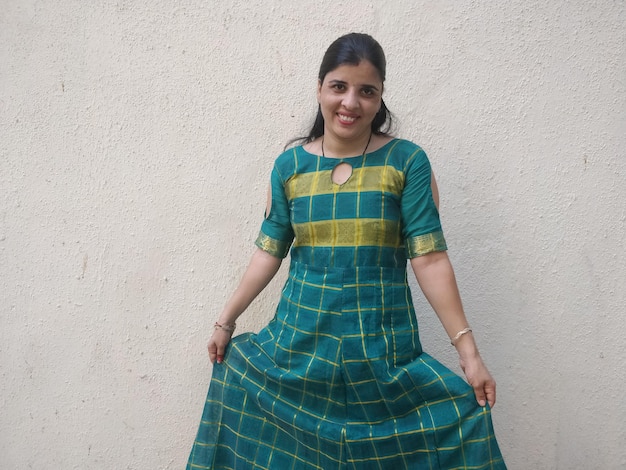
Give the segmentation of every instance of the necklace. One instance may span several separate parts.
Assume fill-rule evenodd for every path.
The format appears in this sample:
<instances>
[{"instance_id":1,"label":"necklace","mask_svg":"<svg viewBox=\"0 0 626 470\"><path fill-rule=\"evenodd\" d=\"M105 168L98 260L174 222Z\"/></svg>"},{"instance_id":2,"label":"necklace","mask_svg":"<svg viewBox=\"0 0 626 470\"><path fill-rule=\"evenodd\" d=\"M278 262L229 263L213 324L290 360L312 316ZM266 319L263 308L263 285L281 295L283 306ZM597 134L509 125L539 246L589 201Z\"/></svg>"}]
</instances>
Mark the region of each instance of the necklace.
<instances>
[{"instance_id":1,"label":"necklace","mask_svg":"<svg viewBox=\"0 0 626 470\"><path fill-rule=\"evenodd\" d=\"M370 134L366 145L362 153L363 156L365 156L367 148L368 148L372 138L373 132L370 132ZM321 147L322 157L324 157L325 159L324 146L324 137L322 134Z\"/></svg>"}]
</instances>

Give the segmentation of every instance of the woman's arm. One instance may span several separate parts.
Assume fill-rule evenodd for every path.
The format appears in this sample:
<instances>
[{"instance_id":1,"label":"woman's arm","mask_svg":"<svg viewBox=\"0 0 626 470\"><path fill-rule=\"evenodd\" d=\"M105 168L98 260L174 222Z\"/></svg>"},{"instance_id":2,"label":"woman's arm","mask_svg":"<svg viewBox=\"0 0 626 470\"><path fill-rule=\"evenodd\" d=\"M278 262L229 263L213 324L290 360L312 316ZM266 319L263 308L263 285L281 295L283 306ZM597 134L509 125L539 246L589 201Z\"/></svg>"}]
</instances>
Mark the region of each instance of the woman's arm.
<instances>
[{"instance_id":1,"label":"woman's arm","mask_svg":"<svg viewBox=\"0 0 626 470\"><path fill-rule=\"evenodd\" d=\"M217 323L221 325L232 325L250 304L269 283L273 278L280 267L282 260L258 248L254 253L248 266L238 286L226 304L218 318ZM208 349L211 362L222 362L225 350L232 335L232 331L220 328L216 328L208 343Z\"/></svg>"},{"instance_id":2,"label":"woman's arm","mask_svg":"<svg viewBox=\"0 0 626 470\"><path fill-rule=\"evenodd\" d=\"M413 258L410 261L418 283L425 296L435 311L449 337L453 338L460 332L468 327L468 323L464 313L461 300L452 266L446 251L431 253ZM470 332L461 336L455 342L455 346L459 354L461 367L465 374L469 384L473 387L478 403L483 407L487 401L490 406L494 406L496 399L496 385L481 358L473 336Z\"/></svg>"}]
</instances>

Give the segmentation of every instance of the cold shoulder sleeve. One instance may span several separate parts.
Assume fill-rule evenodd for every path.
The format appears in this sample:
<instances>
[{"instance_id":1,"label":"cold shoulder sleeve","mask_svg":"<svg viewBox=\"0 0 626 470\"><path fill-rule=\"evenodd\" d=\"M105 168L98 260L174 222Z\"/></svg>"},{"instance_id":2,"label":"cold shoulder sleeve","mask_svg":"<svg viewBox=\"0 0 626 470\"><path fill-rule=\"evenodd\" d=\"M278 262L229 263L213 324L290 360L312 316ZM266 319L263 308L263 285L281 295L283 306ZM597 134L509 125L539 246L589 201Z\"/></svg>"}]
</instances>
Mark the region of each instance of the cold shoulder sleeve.
<instances>
[{"instance_id":1,"label":"cold shoulder sleeve","mask_svg":"<svg viewBox=\"0 0 626 470\"><path fill-rule=\"evenodd\" d=\"M416 151L408 159L405 170L405 184L401 199L401 208L403 224L403 236L408 257L412 258L437 251L446 251L447 247L440 222L439 213L432 195L431 180L431 165L425 153L419 146Z\"/></svg>"},{"instance_id":2,"label":"cold shoulder sleeve","mask_svg":"<svg viewBox=\"0 0 626 470\"><path fill-rule=\"evenodd\" d=\"M255 245L264 251L278 258L283 258L287 256L290 247L294 238L294 233L290 222L289 205L284 188L284 183L276 164L272 170L270 183L271 193L271 202L269 211L262 223L260 232L256 240Z\"/></svg>"}]
</instances>

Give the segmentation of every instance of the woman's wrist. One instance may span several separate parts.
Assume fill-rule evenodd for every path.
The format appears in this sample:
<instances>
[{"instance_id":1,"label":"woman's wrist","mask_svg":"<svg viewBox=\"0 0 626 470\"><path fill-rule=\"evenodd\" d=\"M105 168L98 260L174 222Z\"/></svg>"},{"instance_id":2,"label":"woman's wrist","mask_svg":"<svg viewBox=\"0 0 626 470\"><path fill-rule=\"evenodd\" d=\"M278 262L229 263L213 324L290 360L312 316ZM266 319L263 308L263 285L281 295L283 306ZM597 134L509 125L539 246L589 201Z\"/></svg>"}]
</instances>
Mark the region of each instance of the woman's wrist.
<instances>
[{"instance_id":1,"label":"woman's wrist","mask_svg":"<svg viewBox=\"0 0 626 470\"><path fill-rule=\"evenodd\" d=\"M234 332L236 328L236 323L234 322L230 323L222 322L217 321L214 325L215 330L221 330L227 332L228 332L232 335Z\"/></svg>"},{"instance_id":2,"label":"woman's wrist","mask_svg":"<svg viewBox=\"0 0 626 470\"><path fill-rule=\"evenodd\" d=\"M457 343L464 335L472 333L472 329L470 327L466 327L458 332L455 336L451 338L451 345L456 346Z\"/></svg>"},{"instance_id":3,"label":"woman's wrist","mask_svg":"<svg viewBox=\"0 0 626 470\"><path fill-rule=\"evenodd\" d=\"M455 342L454 340L454 345L460 357L464 359L470 359L475 358L480 356L477 346L471 333L461 335Z\"/></svg>"}]
</instances>

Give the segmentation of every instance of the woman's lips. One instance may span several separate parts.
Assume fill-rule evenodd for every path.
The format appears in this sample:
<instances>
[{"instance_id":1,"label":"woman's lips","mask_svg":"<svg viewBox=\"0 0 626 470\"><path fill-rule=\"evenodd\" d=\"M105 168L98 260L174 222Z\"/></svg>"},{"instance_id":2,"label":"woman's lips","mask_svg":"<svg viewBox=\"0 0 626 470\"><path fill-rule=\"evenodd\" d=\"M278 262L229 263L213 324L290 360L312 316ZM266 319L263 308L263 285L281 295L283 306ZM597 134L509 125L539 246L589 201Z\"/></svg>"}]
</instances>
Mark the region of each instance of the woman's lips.
<instances>
[{"instance_id":1,"label":"woman's lips","mask_svg":"<svg viewBox=\"0 0 626 470\"><path fill-rule=\"evenodd\" d=\"M339 119L339 121L345 124L350 124L354 123L357 119L357 117L355 116L349 116L341 113L337 113L337 115Z\"/></svg>"}]
</instances>

